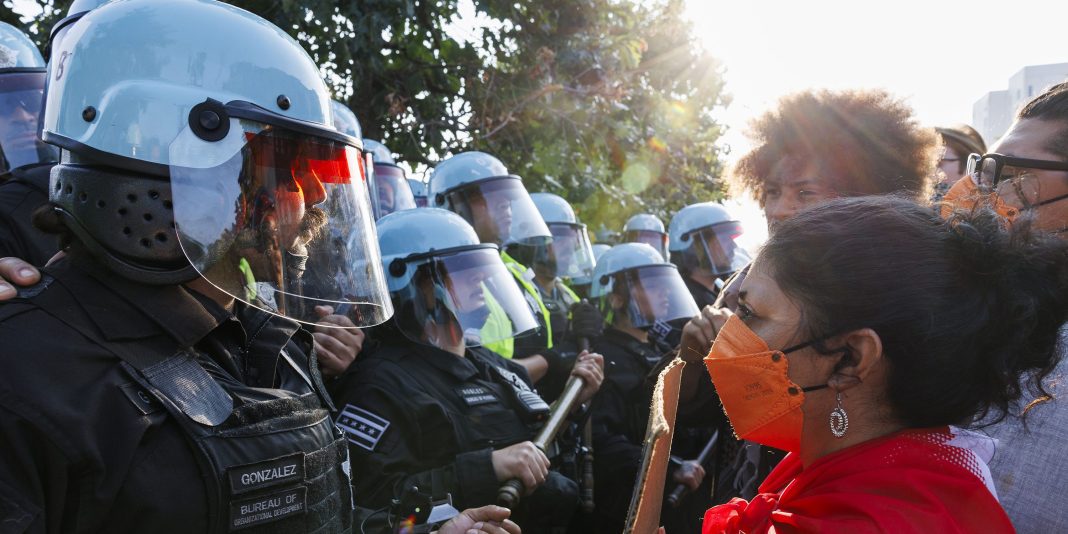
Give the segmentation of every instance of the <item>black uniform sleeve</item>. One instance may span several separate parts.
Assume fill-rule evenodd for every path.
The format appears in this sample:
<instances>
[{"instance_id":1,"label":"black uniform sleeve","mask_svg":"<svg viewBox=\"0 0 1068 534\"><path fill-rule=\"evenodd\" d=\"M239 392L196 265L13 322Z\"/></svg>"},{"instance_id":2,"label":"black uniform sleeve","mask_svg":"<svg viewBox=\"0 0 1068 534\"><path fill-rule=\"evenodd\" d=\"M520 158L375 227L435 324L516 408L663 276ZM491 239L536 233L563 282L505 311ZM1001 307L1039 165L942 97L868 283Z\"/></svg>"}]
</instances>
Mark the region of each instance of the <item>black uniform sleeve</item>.
<instances>
[{"instance_id":1,"label":"black uniform sleeve","mask_svg":"<svg viewBox=\"0 0 1068 534\"><path fill-rule=\"evenodd\" d=\"M340 413L338 422L349 438L353 470L354 490L358 506L375 509L388 506L392 498L401 496L406 488L417 486L421 492L430 493L437 499L451 493L455 505L460 508L490 504L494 502L498 485L491 462L492 449L488 448L457 454L451 422L439 405L425 394L410 387L404 387L403 381L384 377L380 366L355 382L350 382L334 396ZM379 436L361 430L359 425L368 421L386 427Z\"/></svg>"}]
</instances>

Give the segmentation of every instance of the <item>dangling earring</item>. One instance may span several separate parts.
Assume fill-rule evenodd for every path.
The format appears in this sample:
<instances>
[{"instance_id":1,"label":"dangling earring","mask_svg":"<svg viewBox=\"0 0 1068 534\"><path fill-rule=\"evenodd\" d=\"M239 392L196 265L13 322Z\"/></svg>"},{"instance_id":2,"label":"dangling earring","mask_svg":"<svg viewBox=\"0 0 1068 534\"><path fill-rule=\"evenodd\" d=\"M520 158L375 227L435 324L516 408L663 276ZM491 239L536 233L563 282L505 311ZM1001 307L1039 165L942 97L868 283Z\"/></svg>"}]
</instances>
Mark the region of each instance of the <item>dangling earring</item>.
<instances>
[{"instance_id":1,"label":"dangling earring","mask_svg":"<svg viewBox=\"0 0 1068 534\"><path fill-rule=\"evenodd\" d=\"M849 423L847 414L842 405L840 391L836 396L837 407L831 411L829 420L831 433L837 438L842 438L847 432Z\"/></svg>"}]
</instances>

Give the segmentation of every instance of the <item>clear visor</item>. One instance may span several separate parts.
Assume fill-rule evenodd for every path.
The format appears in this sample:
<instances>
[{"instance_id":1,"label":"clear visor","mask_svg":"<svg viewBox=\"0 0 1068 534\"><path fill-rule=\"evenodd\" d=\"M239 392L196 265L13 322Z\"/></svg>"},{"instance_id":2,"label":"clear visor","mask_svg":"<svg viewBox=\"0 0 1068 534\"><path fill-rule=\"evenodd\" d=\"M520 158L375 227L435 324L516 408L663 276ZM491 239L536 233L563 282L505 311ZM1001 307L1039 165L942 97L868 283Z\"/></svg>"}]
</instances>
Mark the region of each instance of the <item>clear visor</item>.
<instances>
[{"instance_id":1,"label":"clear visor","mask_svg":"<svg viewBox=\"0 0 1068 534\"><path fill-rule=\"evenodd\" d=\"M231 119L231 130L225 139L209 146L214 151L200 160L219 163L208 168L170 167L176 231L185 256L204 278L231 296L259 308L309 324L315 323L328 305L333 313L348 316L357 327L379 324L392 316L392 305L387 290L365 182L365 159L358 148L344 143L245 120ZM198 161L194 156L206 146L187 130L171 146L171 161Z\"/></svg>"},{"instance_id":2,"label":"clear visor","mask_svg":"<svg viewBox=\"0 0 1068 534\"><path fill-rule=\"evenodd\" d=\"M747 252L737 244L736 239L742 235L742 227L740 223L732 221L697 230L688 235L692 245L688 251L693 253L698 267L715 275L725 275L737 271L752 261Z\"/></svg>"},{"instance_id":3,"label":"clear visor","mask_svg":"<svg viewBox=\"0 0 1068 534\"><path fill-rule=\"evenodd\" d=\"M435 346L444 350L455 347L472 347L516 337L534 330L538 326L534 315L496 249L488 247L467 250L433 258L429 261L418 265L410 283L393 294L398 312L395 320L400 330L410 339L418 343Z\"/></svg>"},{"instance_id":4,"label":"clear visor","mask_svg":"<svg viewBox=\"0 0 1068 534\"><path fill-rule=\"evenodd\" d=\"M557 277L574 280L579 279L590 279L595 264L592 249L585 225L576 225L564 223L551 223L547 225L552 235L552 244L537 247L534 260L535 269L544 270L547 277Z\"/></svg>"},{"instance_id":5,"label":"clear visor","mask_svg":"<svg viewBox=\"0 0 1068 534\"><path fill-rule=\"evenodd\" d=\"M623 242L645 243L651 246L660 253L666 260L668 257L667 247L668 245L668 237L666 234L649 230L630 230L625 233Z\"/></svg>"},{"instance_id":6,"label":"clear visor","mask_svg":"<svg viewBox=\"0 0 1068 534\"><path fill-rule=\"evenodd\" d=\"M16 72L0 74L0 173L28 165L58 161L58 149L39 140L38 135L38 127L43 103L46 72Z\"/></svg>"},{"instance_id":7,"label":"clear visor","mask_svg":"<svg viewBox=\"0 0 1068 534\"><path fill-rule=\"evenodd\" d=\"M695 302L679 273L673 266L665 264L642 267L628 270L616 275L613 289L609 297L613 313L619 313L625 310L633 327L640 328L650 327L658 322L669 322L674 320L696 316L699 312Z\"/></svg>"},{"instance_id":8,"label":"clear visor","mask_svg":"<svg viewBox=\"0 0 1068 534\"><path fill-rule=\"evenodd\" d=\"M466 185L448 194L449 202L455 211L463 217L473 226L482 242L497 244L502 247L512 244L527 245L536 245L549 244L551 235L540 214L520 180L513 177L487 180Z\"/></svg>"},{"instance_id":9,"label":"clear visor","mask_svg":"<svg viewBox=\"0 0 1068 534\"><path fill-rule=\"evenodd\" d=\"M376 220L393 212L416 208L416 201L402 169L392 165L383 165L379 164L373 166L374 172L372 199L376 216Z\"/></svg>"}]
</instances>

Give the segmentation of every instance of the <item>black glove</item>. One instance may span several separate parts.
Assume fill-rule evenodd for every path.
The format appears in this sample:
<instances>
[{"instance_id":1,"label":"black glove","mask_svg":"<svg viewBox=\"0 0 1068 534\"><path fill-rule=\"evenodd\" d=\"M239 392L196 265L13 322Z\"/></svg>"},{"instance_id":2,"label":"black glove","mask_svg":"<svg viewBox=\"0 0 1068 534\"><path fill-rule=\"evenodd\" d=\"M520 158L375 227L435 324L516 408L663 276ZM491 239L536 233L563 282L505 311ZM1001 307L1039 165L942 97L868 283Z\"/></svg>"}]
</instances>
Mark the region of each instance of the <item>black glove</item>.
<instances>
[{"instance_id":1,"label":"black glove","mask_svg":"<svg viewBox=\"0 0 1068 534\"><path fill-rule=\"evenodd\" d=\"M570 327L570 333L575 340L585 338L592 341L602 335L604 327L604 318L600 311L592 304L584 300L573 304L570 309L571 320Z\"/></svg>"}]
</instances>

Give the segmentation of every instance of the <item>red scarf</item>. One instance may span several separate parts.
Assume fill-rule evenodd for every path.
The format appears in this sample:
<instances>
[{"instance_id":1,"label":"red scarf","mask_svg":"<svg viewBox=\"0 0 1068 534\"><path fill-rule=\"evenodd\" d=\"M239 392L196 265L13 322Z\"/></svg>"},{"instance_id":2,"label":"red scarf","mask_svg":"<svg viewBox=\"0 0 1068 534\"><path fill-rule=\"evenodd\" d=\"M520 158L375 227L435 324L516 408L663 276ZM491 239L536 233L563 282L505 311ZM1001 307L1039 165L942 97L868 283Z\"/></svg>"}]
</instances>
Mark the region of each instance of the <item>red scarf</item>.
<instances>
[{"instance_id":1,"label":"red scarf","mask_svg":"<svg viewBox=\"0 0 1068 534\"><path fill-rule=\"evenodd\" d=\"M836 532L861 533L887 532L898 533L1014 533L1014 529L996 498L984 483L985 463L974 452L950 442L957 436L944 428L906 430L854 446L821 458L804 470L797 454L790 454L770 473L751 502L739 499L708 509L702 529L703 534L736 533L757 533Z\"/></svg>"}]
</instances>

